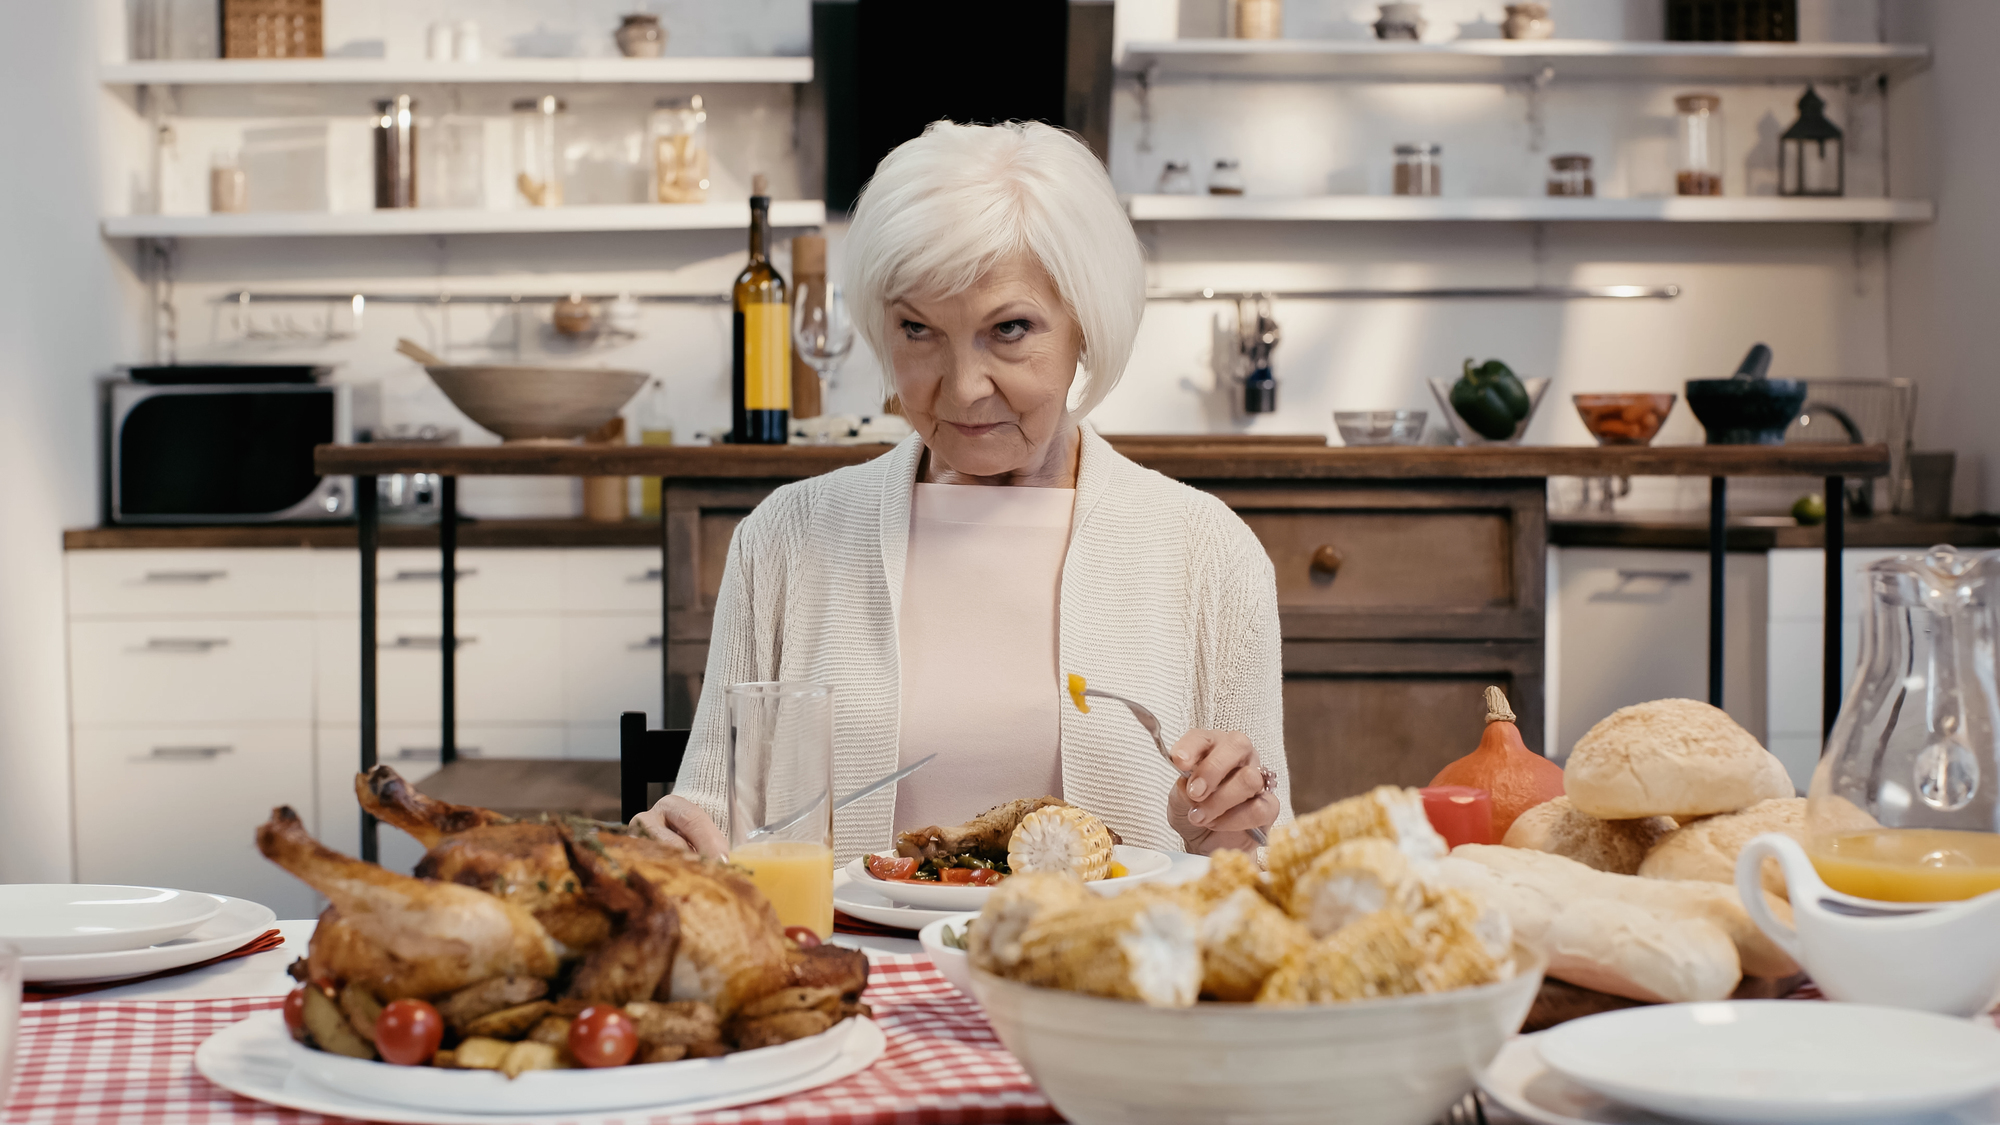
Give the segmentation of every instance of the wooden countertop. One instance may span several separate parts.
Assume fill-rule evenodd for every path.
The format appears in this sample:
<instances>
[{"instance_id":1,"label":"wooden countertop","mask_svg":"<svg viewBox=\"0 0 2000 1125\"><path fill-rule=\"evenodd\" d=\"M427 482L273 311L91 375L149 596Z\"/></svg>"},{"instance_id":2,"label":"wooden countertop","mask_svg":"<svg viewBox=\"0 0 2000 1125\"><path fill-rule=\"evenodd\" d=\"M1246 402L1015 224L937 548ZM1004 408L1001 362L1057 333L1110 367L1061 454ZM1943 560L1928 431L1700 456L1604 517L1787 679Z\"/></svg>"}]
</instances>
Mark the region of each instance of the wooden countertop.
<instances>
[{"instance_id":1,"label":"wooden countertop","mask_svg":"<svg viewBox=\"0 0 2000 1125\"><path fill-rule=\"evenodd\" d=\"M1549 542L1554 546L1686 550L1706 551L1708 543L1707 521L1699 515L1677 516L1661 512L1630 515L1553 515L1549 522ZM1917 549L1943 543L1962 548L2000 548L2000 526L1962 521L1921 521L1893 516L1848 519L1843 530L1846 548L1912 547ZM1824 545L1824 527L1804 527L1783 516L1733 518L1727 529L1727 550L1742 551L1800 548L1821 549Z\"/></svg>"},{"instance_id":2,"label":"wooden countertop","mask_svg":"<svg viewBox=\"0 0 2000 1125\"><path fill-rule=\"evenodd\" d=\"M67 530L64 534L65 550L110 549L350 548L357 547L357 527L352 522L337 524L168 526L118 526ZM468 519L460 521L458 542L461 547L534 548L545 547L660 547L662 539L658 520L629 520L613 524L575 519ZM435 548L438 543L437 526L387 523L380 527L380 546Z\"/></svg>"},{"instance_id":3,"label":"wooden countertop","mask_svg":"<svg viewBox=\"0 0 2000 1125\"><path fill-rule=\"evenodd\" d=\"M1888 450L1882 445L1587 447L1476 446L1330 447L1288 437L1247 442L1227 437L1113 437L1109 440L1127 456L1162 473L1184 480L1264 479L1534 478L1556 476L1882 476L1888 472ZM525 445L426 447L361 444L318 446L314 464L321 473L375 475L424 472L451 475L629 475L678 478L799 479L878 457L888 446L735 446L681 447L598 445Z\"/></svg>"}]
</instances>

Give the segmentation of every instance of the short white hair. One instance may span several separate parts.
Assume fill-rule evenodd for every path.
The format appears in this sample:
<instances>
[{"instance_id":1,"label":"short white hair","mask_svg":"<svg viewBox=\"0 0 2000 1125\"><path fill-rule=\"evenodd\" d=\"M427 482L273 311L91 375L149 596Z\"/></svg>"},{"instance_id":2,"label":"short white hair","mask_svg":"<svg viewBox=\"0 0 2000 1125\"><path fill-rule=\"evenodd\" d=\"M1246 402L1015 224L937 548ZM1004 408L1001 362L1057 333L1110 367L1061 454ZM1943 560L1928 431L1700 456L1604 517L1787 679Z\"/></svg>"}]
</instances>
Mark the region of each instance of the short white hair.
<instances>
[{"instance_id":1,"label":"short white hair","mask_svg":"<svg viewBox=\"0 0 2000 1125\"><path fill-rule=\"evenodd\" d=\"M1041 265L1081 330L1084 382L1080 394L1072 387L1073 417L1082 418L1115 387L1129 359L1145 305L1145 256L1104 166L1074 134L1034 121L982 126L939 121L886 155L859 197L845 245L847 295L859 329L880 360L893 388L894 379L885 310L892 301L916 295L949 297L965 291L1002 260L1025 253Z\"/></svg>"}]
</instances>

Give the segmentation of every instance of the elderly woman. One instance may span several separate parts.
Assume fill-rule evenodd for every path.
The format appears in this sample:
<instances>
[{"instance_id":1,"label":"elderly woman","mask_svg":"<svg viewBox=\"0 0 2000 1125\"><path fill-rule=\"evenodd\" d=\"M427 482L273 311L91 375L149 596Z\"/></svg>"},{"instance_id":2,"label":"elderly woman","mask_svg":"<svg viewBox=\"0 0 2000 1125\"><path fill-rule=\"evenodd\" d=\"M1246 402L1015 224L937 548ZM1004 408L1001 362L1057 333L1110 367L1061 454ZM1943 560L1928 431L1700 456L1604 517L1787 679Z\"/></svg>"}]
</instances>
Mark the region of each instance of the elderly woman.
<instances>
[{"instance_id":1,"label":"elderly woman","mask_svg":"<svg viewBox=\"0 0 2000 1125\"><path fill-rule=\"evenodd\" d=\"M1103 166L1071 134L1043 125L960 126L941 121L885 157L860 199L844 249L856 322L891 377L915 434L880 458L778 489L737 527L722 577L704 686L674 794L635 819L652 834L711 854L726 851L725 686L746 681L806 680L834 687L834 790L845 793L930 753L938 759L907 779L838 813L835 828L837 859L891 846L896 831L961 822L1002 801L1053 793L1098 815L1128 842L1174 852L1250 846L1247 832L1290 815L1281 721L1280 642L1272 565L1252 531L1217 499L1132 463L1081 422L1123 373L1144 309L1144 257ZM1147 704L1174 742L1172 769L1124 708L1082 715L1067 703L1064 672Z\"/></svg>"}]
</instances>

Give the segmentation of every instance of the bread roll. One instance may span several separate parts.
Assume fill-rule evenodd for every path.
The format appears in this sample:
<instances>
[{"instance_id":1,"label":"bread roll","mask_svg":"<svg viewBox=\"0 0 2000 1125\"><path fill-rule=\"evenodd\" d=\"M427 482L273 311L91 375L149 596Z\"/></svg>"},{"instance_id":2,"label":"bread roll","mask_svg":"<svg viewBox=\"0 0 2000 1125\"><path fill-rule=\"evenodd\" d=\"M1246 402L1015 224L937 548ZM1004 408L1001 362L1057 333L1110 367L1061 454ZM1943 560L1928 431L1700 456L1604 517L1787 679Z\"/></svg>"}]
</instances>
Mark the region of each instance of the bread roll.
<instances>
[{"instance_id":1,"label":"bread roll","mask_svg":"<svg viewBox=\"0 0 2000 1125\"><path fill-rule=\"evenodd\" d=\"M1525 883L1549 900L1565 905L1586 898L1611 898L1673 917L1705 919L1723 930L1737 947L1742 973L1755 977L1784 977L1798 971L1796 963L1751 921L1732 887L1702 882L1673 882L1599 872L1574 861L1546 853L1502 846L1467 844L1453 850L1452 859L1465 859L1491 867L1513 881ZM1773 914L1788 923L1792 920L1787 902L1767 896Z\"/></svg>"},{"instance_id":2,"label":"bread roll","mask_svg":"<svg viewBox=\"0 0 2000 1125\"><path fill-rule=\"evenodd\" d=\"M1719 708L1689 699L1667 699L1621 708L1594 726L1577 742L1565 767L1565 790L1578 811L1607 821L1666 815L1680 820L1736 811L1764 799L1794 796L1794 789L1781 762Z\"/></svg>"},{"instance_id":3,"label":"bread roll","mask_svg":"<svg viewBox=\"0 0 2000 1125\"><path fill-rule=\"evenodd\" d=\"M1573 903L1557 915L1546 936L1550 976L1613 995L1655 1002L1701 1002L1728 999L1742 977L1737 949L1726 933L1706 919L1666 915L1628 902L1589 897Z\"/></svg>"},{"instance_id":4,"label":"bread roll","mask_svg":"<svg viewBox=\"0 0 2000 1125\"><path fill-rule=\"evenodd\" d=\"M1782 833L1805 845L1805 798L1775 798L1759 802L1737 812L1698 819L1674 832L1647 854L1637 873L1651 879L1712 882L1734 885L1737 856L1750 839L1764 833ZM1761 876L1764 888L1776 897L1789 899L1786 885L1775 859L1765 859Z\"/></svg>"},{"instance_id":5,"label":"bread roll","mask_svg":"<svg viewBox=\"0 0 2000 1125\"><path fill-rule=\"evenodd\" d=\"M1651 817L1628 820L1603 820L1576 811L1570 798L1565 795L1531 808L1516 819L1503 841L1505 846L1529 849L1564 856L1598 870L1619 874L1637 874L1646 855L1662 839L1675 831L1675 822L1669 817Z\"/></svg>"}]
</instances>

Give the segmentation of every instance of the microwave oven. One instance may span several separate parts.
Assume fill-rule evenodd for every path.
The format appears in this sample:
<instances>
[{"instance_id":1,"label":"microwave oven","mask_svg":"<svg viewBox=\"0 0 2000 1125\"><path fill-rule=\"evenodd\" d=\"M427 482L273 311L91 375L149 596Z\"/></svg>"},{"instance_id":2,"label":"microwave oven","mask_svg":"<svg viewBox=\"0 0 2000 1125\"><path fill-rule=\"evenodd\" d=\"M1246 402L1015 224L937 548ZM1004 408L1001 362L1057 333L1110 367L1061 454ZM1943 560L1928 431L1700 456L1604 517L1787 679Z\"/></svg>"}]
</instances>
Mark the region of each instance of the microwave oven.
<instances>
[{"instance_id":1,"label":"microwave oven","mask_svg":"<svg viewBox=\"0 0 2000 1125\"><path fill-rule=\"evenodd\" d=\"M357 430L372 427L376 394L373 386L296 383L159 385L111 381L104 403L106 522L114 524L222 524L344 520L353 516L353 485L350 477L322 476L313 470L313 448L322 443L351 443Z\"/></svg>"}]
</instances>

